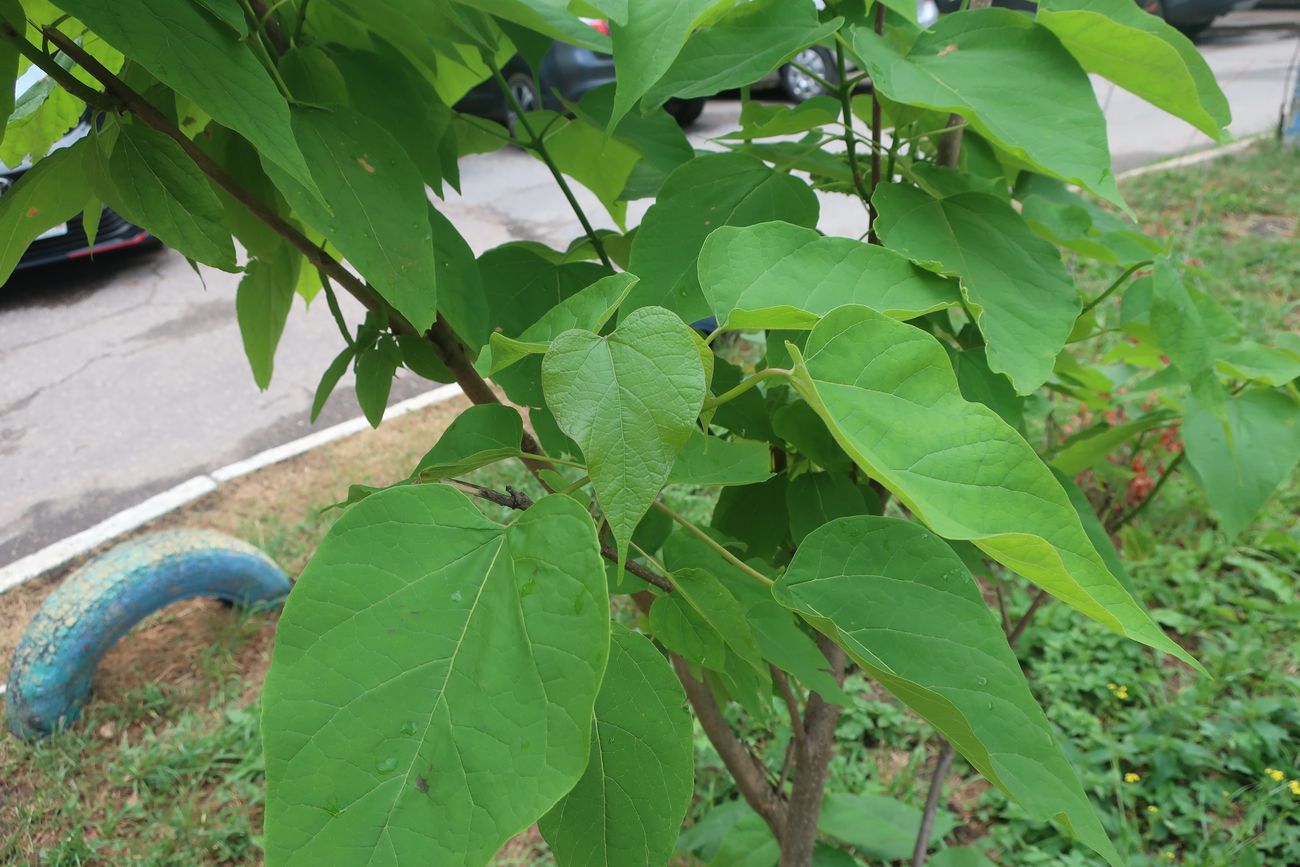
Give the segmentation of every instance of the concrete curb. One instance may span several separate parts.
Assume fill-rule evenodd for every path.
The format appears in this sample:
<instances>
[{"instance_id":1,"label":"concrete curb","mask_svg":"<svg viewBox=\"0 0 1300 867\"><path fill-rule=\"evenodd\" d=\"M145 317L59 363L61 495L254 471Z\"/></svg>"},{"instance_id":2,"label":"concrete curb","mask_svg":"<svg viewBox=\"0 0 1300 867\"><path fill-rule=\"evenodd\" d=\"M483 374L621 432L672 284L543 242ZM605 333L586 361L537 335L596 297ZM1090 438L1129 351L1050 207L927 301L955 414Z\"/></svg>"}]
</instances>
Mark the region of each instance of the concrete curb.
<instances>
[{"instance_id":1,"label":"concrete curb","mask_svg":"<svg viewBox=\"0 0 1300 867\"><path fill-rule=\"evenodd\" d=\"M200 497L217 490L221 484L304 453L321 446L356 434L368 428L369 424L362 416L321 430L188 480L113 515L86 530L65 538L0 569L0 594L21 585L65 564L116 537L129 532ZM383 420L390 420L464 394L458 385L452 384L434 389L388 407Z\"/></svg>"},{"instance_id":2,"label":"concrete curb","mask_svg":"<svg viewBox=\"0 0 1300 867\"><path fill-rule=\"evenodd\" d=\"M1122 180L1151 173L1184 167L1210 161L1246 150L1271 134L1271 132L1262 132L1249 135L1227 144L1133 168L1119 173L1116 178Z\"/></svg>"}]
</instances>

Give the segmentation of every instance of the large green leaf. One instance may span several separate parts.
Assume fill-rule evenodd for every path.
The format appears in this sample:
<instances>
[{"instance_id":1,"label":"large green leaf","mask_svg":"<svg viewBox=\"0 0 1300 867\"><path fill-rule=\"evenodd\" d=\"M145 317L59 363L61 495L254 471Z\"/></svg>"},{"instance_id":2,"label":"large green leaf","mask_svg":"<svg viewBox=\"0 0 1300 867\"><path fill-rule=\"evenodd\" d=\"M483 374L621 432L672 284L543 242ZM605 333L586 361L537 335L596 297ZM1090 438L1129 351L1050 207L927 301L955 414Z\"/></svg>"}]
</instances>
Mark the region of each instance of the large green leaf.
<instances>
[{"instance_id":1,"label":"large green leaf","mask_svg":"<svg viewBox=\"0 0 1300 867\"><path fill-rule=\"evenodd\" d=\"M1093 811L1075 773L1062 754L1052 728L1033 697L1001 627L982 599L978 586L950 546L918 525L879 516L838 519L809 535L773 591L778 600L806 617L840 644L859 665L934 726L981 772L1037 817L1054 819L1113 865L1123 864Z\"/></svg>"},{"instance_id":2,"label":"large green leaf","mask_svg":"<svg viewBox=\"0 0 1300 867\"><path fill-rule=\"evenodd\" d=\"M687 606L695 616L720 637L728 649L766 679L767 668L753 632L745 616L745 611L733 593L710 571L694 568L674 570L669 577L675 588L675 593L659 597L654 604L658 606L665 602Z\"/></svg>"},{"instance_id":3,"label":"large green leaf","mask_svg":"<svg viewBox=\"0 0 1300 867\"><path fill-rule=\"evenodd\" d=\"M598 500L617 542L621 561L634 530L669 475L674 460L691 433L706 392L704 369L690 331L678 317L663 308L640 308L624 318L607 338L578 328L556 337L542 362L544 396L562 431L581 446Z\"/></svg>"},{"instance_id":4,"label":"large green leaf","mask_svg":"<svg viewBox=\"0 0 1300 867\"><path fill-rule=\"evenodd\" d=\"M872 199L879 213L877 231L888 246L914 260L959 277L962 290L986 340L989 368L1008 375L1019 394L1029 394L1046 381L1081 309L1080 299L1055 247L1034 233L1008 203L984 193L961 193L936 200L910 184L890 183L879 185Z\"/></svg>"},{"instance_id":5,"label":"large green leaf","mask_svg":"<svg viewBox=\"0 0 1300 867\"><path fill-rule=\"evenodd\" d=\"M820 207L814 193L802 180L774 171L755 158L737 154L713 154L695 158L671 174L637 230L632 246L629 270L641 278L625 306L625 310L653 304L668 307L689 322L711 315L710 308L701 292L696 263L707 235L722 226L744 226L778 219L809 227L816 226Z\"/></svg>"},{"instance_id":6,"label":"large green leaf","mask_svg":"<svg viewBox=\"0 0 1300 867\"><path fill-rule=\"evenodd\" d=\"M268 260L254 259L249 262L236 294L236 312L244 349L258 387L264 390L269 386L273 372L274 358L295 294L297 274L301 259L294 250L284 249L281 254Z\"/></svg>"},{"instance_id":7,"label":"large green leaf","mask_svg":"<svg viewBox=\"0 0 1300 867\"><path fill-rule=\"evenodd\" d=\"M519 244L509 244L483 252L478 261L483 289L487 296L492 326L506 336L517 336L535 323L557 304L610 273L603 265L590 262L559 263L544 256L536 250Z\"/></svg>"},{"instance_id":8,"label":"large green leaf","mask_svg":"<svg viewBox=\"0 0 1300 867\"><path fill-rule=\"evenodd\" d=\"M88 139L69 148L62 149L41 160L31 169L23 174L9 191L0 197L0 283L8 280L19 260L38 235L70 219L82 209L88 193L83 155Z\"/></svg>"},{"instance_id":9,"label":"large green leaf","mask_svg":"<svg viewBox=\"0 0 1300 867\"><path fill-rule=\"evenodd\" d=\"M373 495L347 510L326 536L285 604L263 697L263 728L268 782L266 856L268 865L411 863L482 866L507 839L541 817L580 779L588 763L593 708L608 655L609 623L605 578L594 526L586 511L570 497L547 496L505 527L485 518L465 496L443 485L400 486Z\"/></svg>"},{"instance_id":10,"label":"large green leaf","mask_svg":"<svg viewBox=\"0 0 1300 867\"><path fill-rule=\"evenodd\" d=\"M643 98L643 107L657 107L671 97L689 98L707 96L756 82L799 49L833 34L840 26L842 19L820 22L814 4L784 0L758 0L738 5L716 23L693 34L662 78L649 89Z\"/></svg>"},{"instance_id":11,"label":"large green leaf","mask_svg":"<svg viewBox=\"0 0 1300 867\"><path fill-rule=\"evenodd\" d=\"M907 50L900 50L894 42L861 27L855 29L853 45L879 91L893 101L931 109L960 113L974 130L1035 169L1082 186L1118 204L1123 204L1111 168L1105 121L1087 75L1049 30L1016 10L989 8L944 15L932 28L921 33Z\"/></svg>"},{"instance_id":12,"label":"large green leaf","mask_svg":"<svg viewBox=\"0 0 1300 867\"><path fill-rule=\"evenodd\" d=\"M732 0L632 0L628 3L626 21L611 21L609 26L616 71L616 92L610 124L611 129L670 67L692 31L704 21L710 9L730 5Z\"/></svg>"},{"instance_id":13,"label":"large green leaf","mask_svg":"<svg viewBox=\"0 0 1300 867\"><path fill-rule=\"evenodd\" d=\"M913 514L944 538L971 541L985 553L1109 628L1196 665L1195 661L1164 634L1109 571L1088 538L1066 494L1029 445L990 408L963 400L942 345L933 336L862 307L843 307L829 314L810 334L805 357L797 361L793 385L825 421L838 442L871 477L890 489Z\"/></svg>"},{"instance_id":14,"label":"large green leaf","mask_svg":"<svg viewBox=\"0 0 1300 867\"><path fill-rule=\"evenodd\" d=\"M413 475L430 481L464 474L480 467L518 455L523 431L522 419L514 408L499 404L479 404L471 407L460 413L430 450L420 461Z\"/></svg>"},{"instance_id":15,"label":"large green leaf","mask_svg":"<svg viewBox=\"0 0 1300 867\"><path fill-rule=\"evenodd\" d=\"M477 8L553 38L600 52L609 53L611 45L608 37L582 21L578 16L569 11L567 0L465 0L466 5Z\"/></svg>"},{"instance_id":16,"label":"large green leaf","mask_svg":"<svg viewBox=\"0 0 1300 867\"><path fill-rule=\"evenodd\" d=\"M401 145L378 124L352 109L337 107L327 110L295 106L292 126L324 198L324 206L275 164L264 165L300 217L325 236L362 273L369 283L422 333L435 320L437 266L423 180Z\"/></svg>"},{"instance_id":17,"label":"large green leaf","mask_svg":"<svg viewBox=\"0 0 1300 867\"><path fill-rule=\"evenodd\" d=\"M289 107L264 67L237 34L190 3L171 0L116 0L110 4L97 0L54 0L56 5L80 19L107 42L208 113L215 121L244 135L263 156L315 196L315 183L291 128Z\"/></svg>"},{"instance_id":18,"label":"large green leaf","mask_svg":"<svg viewBox=\"0 0 1300 867\"><path fill-rule=\"evenodd\" d=\"M1232 113L1211 69L1189 39L1169 24L1126 0L1046 0L1038 6L1037 21L1053 32L1084 69L1104 77L1158 107L1190 123L1212 138L1225 141Z\"/></svg>"},{"instance_id":19,"label":"large green leaf","mask_svg":"<svg viewBox=\"0 0 1300 867\"><path fill-rule=\"evenodd\" d=\"M1167 259L1156 260L1151 277L1151 302L1149 316L1151 328L1172 365L1190 385L1198 400L1217 411L1222 406L1224 392L1216 373L1216 345L1228 332L1228 325L1232 324L1228 315L1185 283L1177 267Z\"/></svg>"},{"instance_id":20,"label":"large green leaf","mask_svg":"<svg viewBox=\"0 0 1300 867\"><path fill-rule=\"evenodd\" d=\"M822 315L843 304L861 304L902 320L959 304L958 288L951 282L922 269L894 251L848 238L823 236L815 230L777 221L742 227L722 227L708 236L700 253L698 270L701 289L720 325L740 329L761 328L810 329Z\"/></svg>"},{"instance_id":21,"label":"large green leaf","mask_svg":"<svg viewBox=\"0 0 1300 867\"><path fill-rule=\"evenodd\" d=\"M908 858L912 852L922 820L922 812L893 798L881 795L828 792L818 821L819 830L853 846L857 850L871 858L890 862ZM955 824L952 815L944 809L936 811L932 839L943 839Z\"/></svg>"},{"instance_id":22,"label":"large green leaf","mask_svg":"<svg viewBox=\"0 0 1300 867\"><path fill-rule=\"evenodd\" d=\"M772 477L772 457L769 445L761 441L712 437L696 431L687 441L676 460L667 481L671 483L688 484L701 487L708 486L743 485L762 482Z\"/></svg>"},{"instance_id":23,"label":"large green leaf","mask_svg":"<svg viewBox=\"0 0 1300 867\"><path fill-rule=\"evenodd\" d=\"M1096 465L1121 446L1140 434L1155 428L1170 424L1173 420L1172 413L1159 411L1145 415L1136 420L1111 426L1107 425L1087 430L1067 440L1051 460L1052 465L1068 476L1074 476Z\"/></svg>"},{"instance_id":24,"label":"large green leaf","mask_svg":"<svg viewBox=\"0 0 1300 867\"><path fill-rule=\"evenodd\" d=\"M96 162L106 170L89 179L98 197L129 221L146 229L190 259L228 271L236 271L236 255L229 229L225 226L223 205L194 161L170 138L138 122L126 122L118 127L106 159ZM102 146L107 143L97 136L93 141Z\"/></svg>"},{"instance_id":25,"label":"large green leaf","mask_svg":"<svg viewBox=\"0 0 1300 867\"><path fill-rule=\"evenodd\" d=\"M1300 404L1293 395L1281 390L1251 389L1229 399L1222 413L1191 398L1186 407L1182 433L1188 458L1224 531L1234 537L1248 525L1276 487L1289 477L1300 460Z\"/></svg>"},{"instance_id":26,"label":"large green leaf","mask_svg":"<svg viewBox=\"0 0 1300 867\"><path fill-rule=\"evenodd\" d=\"M620 198L632 171L641 158L640 152L631 144L618 137L609 135L605 130L581 115L571 119L555 118L551 112L540 112L532 115L534 128L546 128L550 130L545 136L547 149L556 167L594 193L620 228L625 227L627 203Z\"/></svg>"},{"instance_id":27,"label":"large green leaf","mask_svg":"<svg viewBox=\"0 0 1300 867\"><path fill-rule=\"evenodd\" d=\"M812 532L833 519L869 513L867 499L861 488L845 474L819 472L803 474L791 480L786 492L787 506L792 540L797 547Z\"/></svg>"},{"instance_id":28,"label":"large green leaf","mask_svg":"<svg viewBox=\"0 0 1300 867\"><path fill-rule=\"evenodd\" d=\"M579 783L538 824L561 867L604 867L608 865L658 865L667 863L692 796L694 767L691 718L686 708L685 696L670 664L648 639L615 623L612 629L609 662L596 700L590 761Z\"/></svg>"}]
</instances>

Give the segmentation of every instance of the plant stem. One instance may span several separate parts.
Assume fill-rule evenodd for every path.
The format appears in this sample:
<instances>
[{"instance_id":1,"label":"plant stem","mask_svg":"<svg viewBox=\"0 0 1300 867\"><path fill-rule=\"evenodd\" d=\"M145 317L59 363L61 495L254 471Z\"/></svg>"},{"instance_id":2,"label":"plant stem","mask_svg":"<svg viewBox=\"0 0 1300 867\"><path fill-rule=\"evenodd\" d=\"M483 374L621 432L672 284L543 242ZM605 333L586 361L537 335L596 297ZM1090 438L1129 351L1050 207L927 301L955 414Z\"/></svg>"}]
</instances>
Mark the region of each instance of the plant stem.
<instances>
[{"instance_id":1,"label":"plant stem","mask_svg":"<svg viewBox=\"0 0 1300 867\"><path fill-rule=\"evenodd\" d=\"M570 494L580 489L587 484L590 483L590 475L584 475L583 477L563 488L557 491L557 493L566 494Z\"/></svg>"},{"instance_id":2,"label":"plant stem","mask_svg":"<svg viewBox=\"0 0 1300 867\"><path fill-rule=\"evenodd\" d=\"M522 460L541 462L565 466L584 470L588 469L585 465L580 463L539 453L532 453L522 452L520 456Z\"/></svg>"},{"instance_id":3,"label":"plant stem","mask_svg":"<svg viewBox=\"0 0 1300 867\"><path fill-rule=\"evenodd\" d=\"M766 587L773 587L774 581L746 564L698 527L676 512L659 501L655 501L653 506L666 514L710 547L726 561Z\"/></svg>"},{"instance_id":4,"label":"plant stem","mask_svg":"<svg viewBox=\"0 0 1300 867\"><path fill-rule=\"evenodd\" d=\"M1118 276L1109 286L1106 290L1082 307L1080 315L1086 314L1111 295L1136 271L1153 264L1151 260L1143 260L1131 266Z\"/></svg>"},{"instance_id":5,"label":"plant stem","mask_svg":"<svg viewBox=\"0 0 1300 867\"><path fill-rule=\"evenodd\" d=\"M1036 614L1048 597L1047 590L1039 589L1032 599L1029 607L1024 614L1017 622L1007 637L1009 646L1014 648Z\"/></svg>"},{"instance_id":6,"label":"plant stem","mask_svg":"<svg viewBox=\"0 0 1300 867\"><path fill-rule=\"evenodd\" d=\"M871 193L867 189L856 151L856 136L853 129L853 117L851 105L851 87L846 80L847 70L842 37L838 36L835 47L837 68L840 84L837 89L840 101L843 124L845 128L844 140L854 188L867 209L870 221L874 223L874 210L870 200ZM879 179L879 154L873 149L872 156L872 191ZM874 107L875 103L873 98L873 140L878 132L874 127L874 121L878 120Z\"/></svg>"},{"instance_id":7,"label":"plant stem","mask_svg":"<svg viewBox=\"0 0 1300 867\"><path fill-rule=\"evenodd\" d=\"M528 118L509 87L499 68L492 64L492 76L508 101L515 114L517 122L522 125L530 140L527 147L535 152L547 166L579 221L584 231L602 262L608 268L613 270L613 265L605 250L604 246L566 180L551 156L542 138L536 135Z\"/></svg>"},{"instance_id":8,"label":"plant stem","mask_svg":"<svg viewBox=\"0 0 1300 867\"><path fill-rule=\"evenodd\" d=\"M278 55L282 55L287 52L290 46L286 41L276 19L271 16L275 9L286 0L278 0L275 7L268 8L264 0L248 0L249 5L253 11L257 25L264 32L274 51Z\"/></svg>"},{"instance_id":9,"label":"plant stem","mask_svg":"<svg viewBox=\"0 0 1300 867\"><path fill-rule=\"evenodd\" d=\"M799 709L798 700L785 673L774 665L769 665L770 670L773 680L777 684L790 717L792 734L796 741L805 738L805 731L801 714Z\"/></svg>"},{"instance_id":10,"label":"plant stem","mask_svg":"<svg viewBox=\"0 0 1300 867\"><path fill-rule=\"evenodd\" d=\"M880 160L882 128L882 111L878 93L873 81L872 90L872 118L871 122L872 148L872 175L870 191L873 197L881 179L881 164ZM877 2L875 10L874 30L877 35L883 36L885 8L883 2ZM881 244L876 229L877 213L874 204L871 204L870 211L871 224L868 239L870 243ZM891 172L893 162L891 149Z\"/></svg>"},{"instance_id":11,"label":"plant stem","mask_svg":"<svg viewBox=\"0 0 1300 867\"><path fill-rule=\"evenodd\" d=\"M954 749L949 741L944 740L938 756L936 767L931 781L920 827L910 862L911 867L922 867L926 859L944 781L950 771L954 756Z\"/></svg>"},{"instance_id":12,"label":"plant stem","mask_svg":"<svg viewBox=\"0 0 1300 867\"><path fill-rule=\"evenodd\" d=\"M790 65L811 78L828 93L836 92L837 88L825 79L804 65L791 60Z\"/></svg>"},{"instance_id":13,"label":"plant stem","mask_svg":"<svg viewBox=\"0 0 1300 867\"><path fill-rule=\"evenodd\" d=\"M785 834L781 838L780 867L810 867L817 836L817 826L825 793L829 762L833 754L835 728L841 709L838 705L827 702L814 691L809 697L803 722L805 736L795 742L794 759L794 780L787 810ZM837 683L842 684L845 672L846 658L843 650L823 635L817 634L817 644L827 659L831 672Z\"/></svg>"},{"instance_id":14,"label":"plant stem","mask_svg":"<svg viewBox=\"0 0 1300 867\"><path fill-rule=\"evenodd\" d=\"M738 397L755 386L760 382L766 379L781 377L789 378L791 374L790 370L779 368L768 368L753 375L720 395L706 399L703 405L704 411L716 408Z\"/></svg>"},{"instance_id":15,"label":"plant stem","mask_svg":"<svg viewBox=\"0 0 1300 867\"><path fill-rule=\"evenodd\" d=\"M279 90L286 100L292 100L292 94L279 72L272 50L281 55L285 49L271 42L253 5L253 0L239 0L250 27L250 32L247 41L257 54Z\"/></svg>"},{"instance_id":16,"label":"plant stem","mask_svg":"<svg viewBox=\"0 0 1300 867\"><path fill-rule=\"evenodd\" d=\"M50 55L31 43L8 22L0 22L0 32L20 53L73 96L90 105L105 111L115 110L118 106L109 95L85 85L62 66Z\"/></svg>"},{"instance_id":17,"label":"plant stem","mask_svg":"<svg viewBox=\"0 0 1300 867\"><path fill-rule=\"evenodd\" d=\"M1126 525L1143 512L1160 491L1171 476L1176 468L1180 465L1186 454L1185 450L1180 452L1170 462L1149 493L1143 500L1129 511L1116 520L1109 532L1115 532Z\"/></svg>"},{"instance_id":18,"label":"plant stem","mask_svg":"<svg viewBox=\"0 0 1300 867\"><path fill-rule=\"evenodd\" d=\"M298 12L290 42L295 45L301 36L305 24L308 8L309 0L299 0Z\"/></svg>"}]
</instances>

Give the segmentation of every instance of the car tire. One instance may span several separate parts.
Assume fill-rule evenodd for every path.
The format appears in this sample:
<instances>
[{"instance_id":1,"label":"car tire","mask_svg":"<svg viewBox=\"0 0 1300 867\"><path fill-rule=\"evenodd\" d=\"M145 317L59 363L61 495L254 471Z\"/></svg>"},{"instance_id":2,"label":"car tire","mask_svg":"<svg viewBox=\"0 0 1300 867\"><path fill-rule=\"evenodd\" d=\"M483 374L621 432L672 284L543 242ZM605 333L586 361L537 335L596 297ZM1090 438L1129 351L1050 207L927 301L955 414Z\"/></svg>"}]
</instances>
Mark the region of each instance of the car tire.
<instances>
[{"instance_id":1,"label":"car tire","mask_svg":"<svg viewBox=\"0 0 1300 867\"><path fill-rule=\"evenodd\" d=\"M830 51L821 46L810 46L796 54L792 62L781 67L779 74L781 88L786 98L795 103L801 103L813 97L827 92L823 86L793 64L797 63L816 73L820 77L833 85L838 82L834 59Z\"/></svg>"},{"instance_id":2,"label":"car tire","mask_svg":"<svg viewBox=\"0 0 1300 867\"><path fill-rule=\"evenodd\" d=\"M667 101L664 106L665 111L677 121L678 125L684 128L694 123L702 113L705 102L704 98L679 99L674 98Z\"/></svg>"},{"instance_id":3,"label":"car tire","mask_svg":"<svg viewBox=\"0 0 1300 867\"><path fill-rule=\"evenodd\" d=\"M1187 23L1176 25L1176 28L1186 36L1190 41L1195 41L1213 24L1213 19L1209 20Z\"/></svg>"},{"instance_id":4,"label":"car tire","mask_svg":"<svg viewBox=\"0 0 1300 867\"><path fill-rule=\"evenodd\" d=\"M532 76L526 72L517 71L510 74L507 78L507 86L514 99L506 101L506 126L512 137L517 138L516 128L518 120L514 107L516 102L526 112L536 111L542 108L542 101Z\"/></svg>"}]
</instances>

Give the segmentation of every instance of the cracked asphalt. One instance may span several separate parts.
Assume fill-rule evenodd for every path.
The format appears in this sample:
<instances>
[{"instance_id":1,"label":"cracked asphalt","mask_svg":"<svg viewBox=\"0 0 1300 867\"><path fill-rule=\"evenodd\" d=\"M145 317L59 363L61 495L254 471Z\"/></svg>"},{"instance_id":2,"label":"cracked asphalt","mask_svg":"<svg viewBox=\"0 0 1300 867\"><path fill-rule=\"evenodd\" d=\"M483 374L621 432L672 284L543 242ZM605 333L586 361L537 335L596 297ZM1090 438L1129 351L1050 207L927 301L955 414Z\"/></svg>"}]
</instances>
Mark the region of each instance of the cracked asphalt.
<instances>
[{"instance_id":1,"label":"cracked asphalt","mask_svg":"<svg viewBox=\"0 0 1300 867\"><path fill-rule=\"evenodd\" d=\"M278 353L271 388L259 393L246 366L233 307L237 276L204 269L202 282L179 255L165 251L121 255L23 273L0 289L0 565L7 564L175 484L312 431L307 417L318 377L342 345L324 302L295 306ZM478 253L511 240L532 239L563 247L579 230L543 166L514 150L468 158L462 165L463 192L440 205ZM1276 123L1296 49L1300 10L1239 12L1222 19L1201 44L1234 109L1233 132L1240 135L1266 130ZM1202 134L1100 81L1097 90L1110 122L1110 140L1118 171L1209 144ZM864 228L862 208L853 199L823 196L823 230L857 236ZM710 103L691 135L699 146L734 122L738 104L722 100ZM347 379L328 404L318 427L360 415ZM407 375L394 383L393 402L425 390L430 384ZM591 196L578 189L580 201L598 226L614 225ZM352 323L361 319L360 306L343 298L345 314ZM628 223L639 221L646 204L633 203Z\"/></svg>"}]
</instances>

